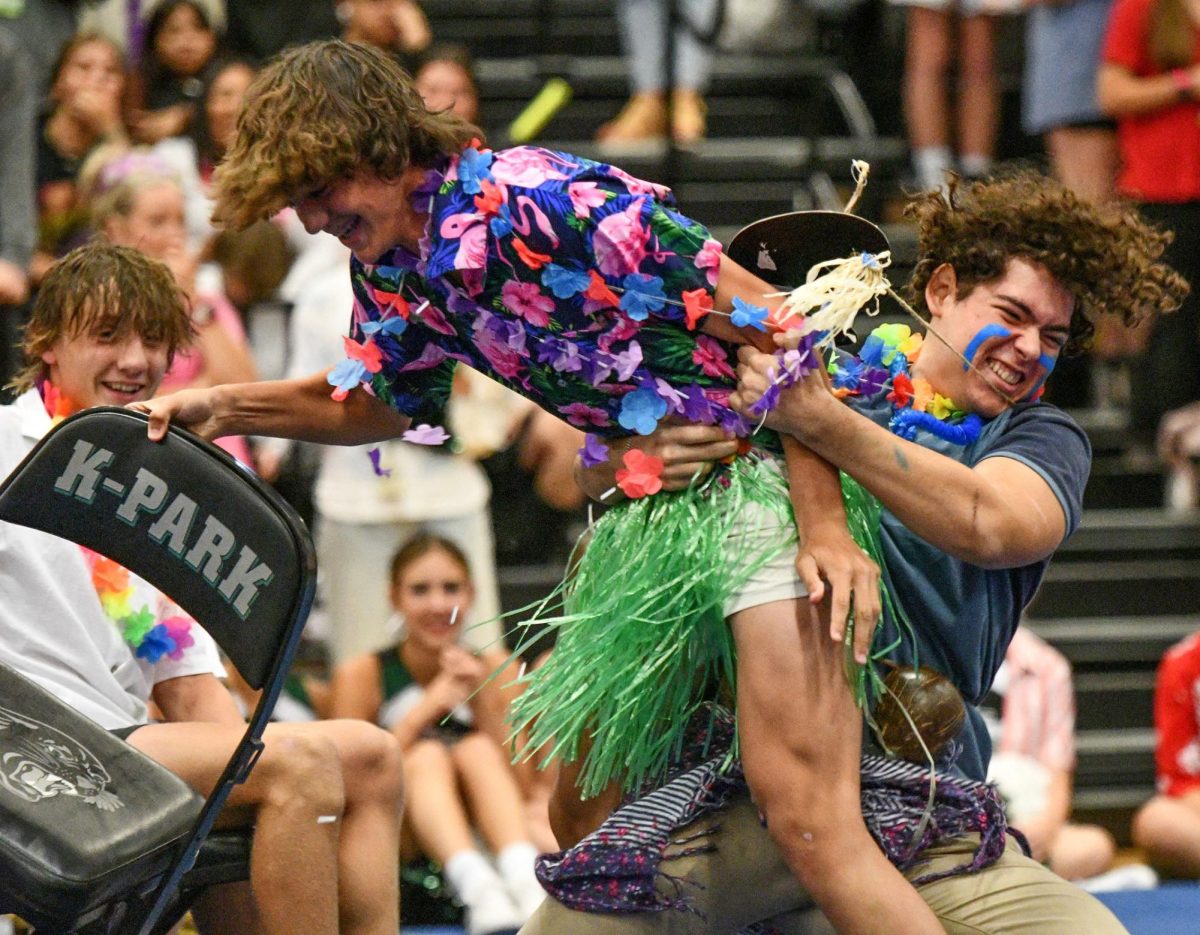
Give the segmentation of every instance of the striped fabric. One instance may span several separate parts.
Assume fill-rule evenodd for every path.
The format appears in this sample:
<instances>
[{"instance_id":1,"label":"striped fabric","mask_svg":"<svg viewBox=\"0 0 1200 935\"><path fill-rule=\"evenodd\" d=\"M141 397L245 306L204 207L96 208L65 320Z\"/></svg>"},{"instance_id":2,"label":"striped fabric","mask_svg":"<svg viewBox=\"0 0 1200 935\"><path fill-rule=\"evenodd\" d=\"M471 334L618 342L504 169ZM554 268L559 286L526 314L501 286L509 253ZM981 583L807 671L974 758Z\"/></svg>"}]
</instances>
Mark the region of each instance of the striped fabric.
<instances>
[{"instance_id":1,"label":"striped fabric","mask_svg":"<svg viewBox=\"0 0 1200 935\"><path fill-rule=\"evenodd\" d=\"M733 795L747 790L740 764L727 755L734 733L733 715L719 708L716 735L693 729L680 771L663 786L625 804L588 837L569 850L540 857L536 872L546 891L565 906L580 911L610 913L671 909L698 912L688 897L686 882L665 872L661 866L668 845L673 845L672 858L714 849L715 827L681 838L676 835L694 819L722 808ZM920 884L951 875L978 872L996 861L1003 851L1007 828L1001 801L993 786L941 773L935 776L925 767L890 758L864 754L861 762L862 808L867 827L890 860L903 871L920 865L922 853L929 847L969 833L978 833L982 841L972 860L946 872L917 878L913 883ZM669 884L660 891L655 885L663 880ZM706 715L696 721L707 728Z\"/></svg>"}]
</instances>

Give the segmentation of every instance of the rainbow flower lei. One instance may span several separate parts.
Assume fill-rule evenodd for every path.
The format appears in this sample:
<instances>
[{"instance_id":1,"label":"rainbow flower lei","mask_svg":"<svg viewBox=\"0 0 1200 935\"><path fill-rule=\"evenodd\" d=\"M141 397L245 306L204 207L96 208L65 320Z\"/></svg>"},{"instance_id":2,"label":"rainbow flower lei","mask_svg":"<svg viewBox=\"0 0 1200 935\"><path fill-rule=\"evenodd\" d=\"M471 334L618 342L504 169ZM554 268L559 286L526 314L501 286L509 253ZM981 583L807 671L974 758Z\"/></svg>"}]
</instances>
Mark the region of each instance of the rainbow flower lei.
<instances>
[{"instance_id":1,"label":"rainbow flower lei","mask_svg":"<svg viewBox=\"0 0 1200 935\"><path fill-rule=\"evenodd\" d=\"M113 621L125 642L133 649L135 656L152 664L156 663L165 656L175 660L181 659L185 650L195 644L190 631L193 622L187 617L175 615L159 621L150 601L145 601L130 572L118 563L85 547L81 547L91 568L93 583L105 614Z\"/></svg>"},{"instance_id":2,"label":"rainbow flower lei","mask_svg":"<svg viewBox=\"0 0 1200 935\"><path fill-rule=\"evenodd\" d=\"M153 607L157 594L149 600L140 592L151 587L118 563L86 547L80 546L91 573L91 578L103 609L137 657L155 665L164 655L179 661L186 649L195 644L190 632L192 622L190 618L176 614L159 621ZM79 410L58 388L47 380L39 383L38 388L52 426Z\"/></svg>"},{"instance_id":3,"label":"rainbow flower lei","mask_svg":"<svg viewBox=\"0 0 1200 935\"><path fill-rule=\"evenodd\" d=\"M842 397L850 395L873 395L890 386L886 399L892 403L893 414L888 429L907 440L914 440L919 429L957 445L967 445L979 438L983 422L978 415L961 410L947 397L934 391L926 379L911 376L910 365L917 360L924 337L903 324L884 324L873 330L864 343L858 356L832 360L828 366L836 394Z\"/></svg>"}]
</instances>

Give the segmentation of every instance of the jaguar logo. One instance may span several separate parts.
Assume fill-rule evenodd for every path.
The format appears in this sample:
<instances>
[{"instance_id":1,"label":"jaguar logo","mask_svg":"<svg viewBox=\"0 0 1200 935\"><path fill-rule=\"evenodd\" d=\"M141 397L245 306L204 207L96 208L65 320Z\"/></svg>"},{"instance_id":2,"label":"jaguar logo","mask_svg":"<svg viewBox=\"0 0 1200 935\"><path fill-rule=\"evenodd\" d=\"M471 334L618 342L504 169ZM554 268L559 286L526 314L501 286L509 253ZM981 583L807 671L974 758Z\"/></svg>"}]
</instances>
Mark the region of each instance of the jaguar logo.
<instances>
[{"instance_id":1,"label":"jaguar logo","mask_svg":"<svg viewBox=\"0 0 1200 935\"><path fill-rule=\"evenodd\" d=\"M61 731L4 707L0 707L0 786L23 799L34 803L59 796L75 797L104 811L113 811L124 806L123 802L106 788L112 779L101 762L85 747Z\"/></svg>"}]
</instances>

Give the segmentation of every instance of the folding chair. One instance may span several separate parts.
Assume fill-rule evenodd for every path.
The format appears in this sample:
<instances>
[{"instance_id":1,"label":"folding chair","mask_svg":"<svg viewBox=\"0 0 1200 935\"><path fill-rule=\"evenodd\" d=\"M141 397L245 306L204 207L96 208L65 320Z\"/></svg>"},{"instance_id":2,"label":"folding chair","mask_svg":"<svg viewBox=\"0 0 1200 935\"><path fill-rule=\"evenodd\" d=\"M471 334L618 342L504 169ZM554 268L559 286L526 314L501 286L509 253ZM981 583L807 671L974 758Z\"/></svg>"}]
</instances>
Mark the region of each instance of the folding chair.
<instances>
[{"instance_id":1,"label":"folding chair","mask_svg":"<svg viewBox=\"0 0 1200 935\"><path fill-rule=\"evenodd\" d=\"M117 561L171 597L211 634L249 684L262 692L246 730L212 794L204 801L169 772L9 669L0 670L0 913L15 913L43 932L165 932L204 885L246 877L250 832L208 832L234 785L245 779L262 749L261 737L292 660L313 598L316 564L310 536L291 508L274 492L217 447L174 427L162 443L148 441L146 417L125 409L98 408L68 418L47 435L0 486L0 520L28 526L78 542Z\"/></svg>"}]
</instances>

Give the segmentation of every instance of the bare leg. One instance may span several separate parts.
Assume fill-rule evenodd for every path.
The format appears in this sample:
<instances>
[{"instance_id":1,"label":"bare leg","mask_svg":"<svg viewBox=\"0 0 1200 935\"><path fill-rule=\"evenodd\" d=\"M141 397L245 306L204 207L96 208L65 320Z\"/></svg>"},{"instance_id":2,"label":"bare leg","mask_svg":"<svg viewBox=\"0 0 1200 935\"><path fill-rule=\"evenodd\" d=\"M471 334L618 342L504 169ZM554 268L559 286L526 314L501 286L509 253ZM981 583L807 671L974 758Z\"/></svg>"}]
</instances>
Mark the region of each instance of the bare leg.
<instances>
[{"instance_id":1,"label":"bare leg","mask_svg":"<svg viewBox=\"0 0 1200 935\"><path fill-rule=\"evenodd\" d=\"M223 816L233 827L254 821L255 831L251 862L251 881L258 903L263 930L268 933L326 933L338 930L337 847L344 802L344 793L337 751L330 742L313 734L279 733L268 727L265 750L245 783L234 788ZM207 794L215 783L242 731L236 726L207 723L176 723L145 726L130 736L130 743L177 774L196 790ZM330 815L334 821L320 821Z\"/></svg>"},{"instance_id":2,"label":"bare leg","mask_svg":"<svg viewBox=\"0 0 1200 935\"><path fill-rule=\"evenodd\" d=\"M340 932L379 935L395 935L399 928L399 882L398 865L400 820L403 800L403 768L399 745L392 735L365 722L349 720L316 722L305 726L326 735L337 749L342 765L346 802L338 848Z\"/></svg>"},{"instance_id":3,"label":"bare leg","mask_svg":"<svg viewBox=\"0 0 1200 935\"><path fill-rule=\"evenodd\" d=\"M990 16L970 16L961 20L961 36L957 109L958 151L965 157L979 157L990 161L995 152L999 106L999 97L994 61L994 22Z\"/></svg>"},{"instance_id":4,"label":"bare leg","mask_svg":"<svg viewBox=\"0 0 1200 935\"><path fill-rule=\"evenodd\" d=\"M949 115L947 82L951 47L950 38L951 14L915 6L908 9L906 56L904 83L904 105L910 145L915 149L949 145Z\"/></svg>"},{"instance_id":5,"label":"bare leg","mask_svg":"<svg viewBox=\"0 0 1200 935\"><path fill-rule=\"evenodd\" d=\"M862 822L859 787L861 720L845 679L843 649L828 638L828 618L803 601L784 601L753 607L736 614L731 621L738 650L738 715L745 775L755 800L767 818L769 834L795 876L842 933L939 933L943 930L930 910L882 853Z\"/></svg>"},{"instance_id":6,"label":"bare leg","mask_svg":"<svg viewBox=\"0 0 1200 935\"><path fill-rule=\"evenodd\" d=\"M1118 158L1115 134L1112 130L1098 127L1064 127L1050 131L1045 139L1056 177L1067 187L1083 197L1095 202L1103 202L1112 198Z\"/></svg>"},{"instance_id":7,"label":"bare leg","mask_svg":"<svg viewBox=\"0 0 1200 935\"><path fill-rule=\"evenodd\" d=\"M1067 880L1080 880L1106 872L1112 867L1116 851L1115 841L1108 831L1097 825L1067 823L1060 829L1050 848L1049 866L1057 874Z\"/></svg>"},{"instance_id":8,"label":"bare leg","mask_svg":"<svg viewBox=\"0 0 1200 935\"><path fill-rule=\"evenodd\" d=\"M407 790L407 817L421 850L435 861L444 864L458 852L475 848L464 805L459 790L455 768L449 752L443 744L434 740L421 740L404 753L405 786Z\"/></svg>"},{"instance_id":9,"label":"bare leg","mask_svg":"<svg viewBox=\"0 0 1200 935\"><path fill-rule=\"evenodd\" d=\"M1178 798L1159 796L1152 799L1135 814L1132 830L1133 843L1142 848L1153 866L1168 875L1195 879L1200 875L1200 790Z\"/></svg>"},{"instance_id":10,"label":"bare leg","mask_svg":"<svg viewBox=\"0 0 1200 935\"><path fill-rule=\"evenodd\" d=\"M572 763L559 765L556 785L548 807L550 825L560 848L567 849L575 845L588 834L597 829L620 804L621 794L619 783L613 782L597 796L586 800L582 798L578 784L586 752L586 747L578 760Z\"/></svg>"},{"instance_id":11,"label":"bare leg","mask_svg":"<svg viewBox=\"0 0 1200 935\"><path fill-rule=\"evenodd\" d=\"M510 844L528 841L523 805L513 774L501 749L491 737L479 731L460 740L449 752L458 775L472 816L483 838L493 852L498 853Z\"/></svg>"}]
</instances>

